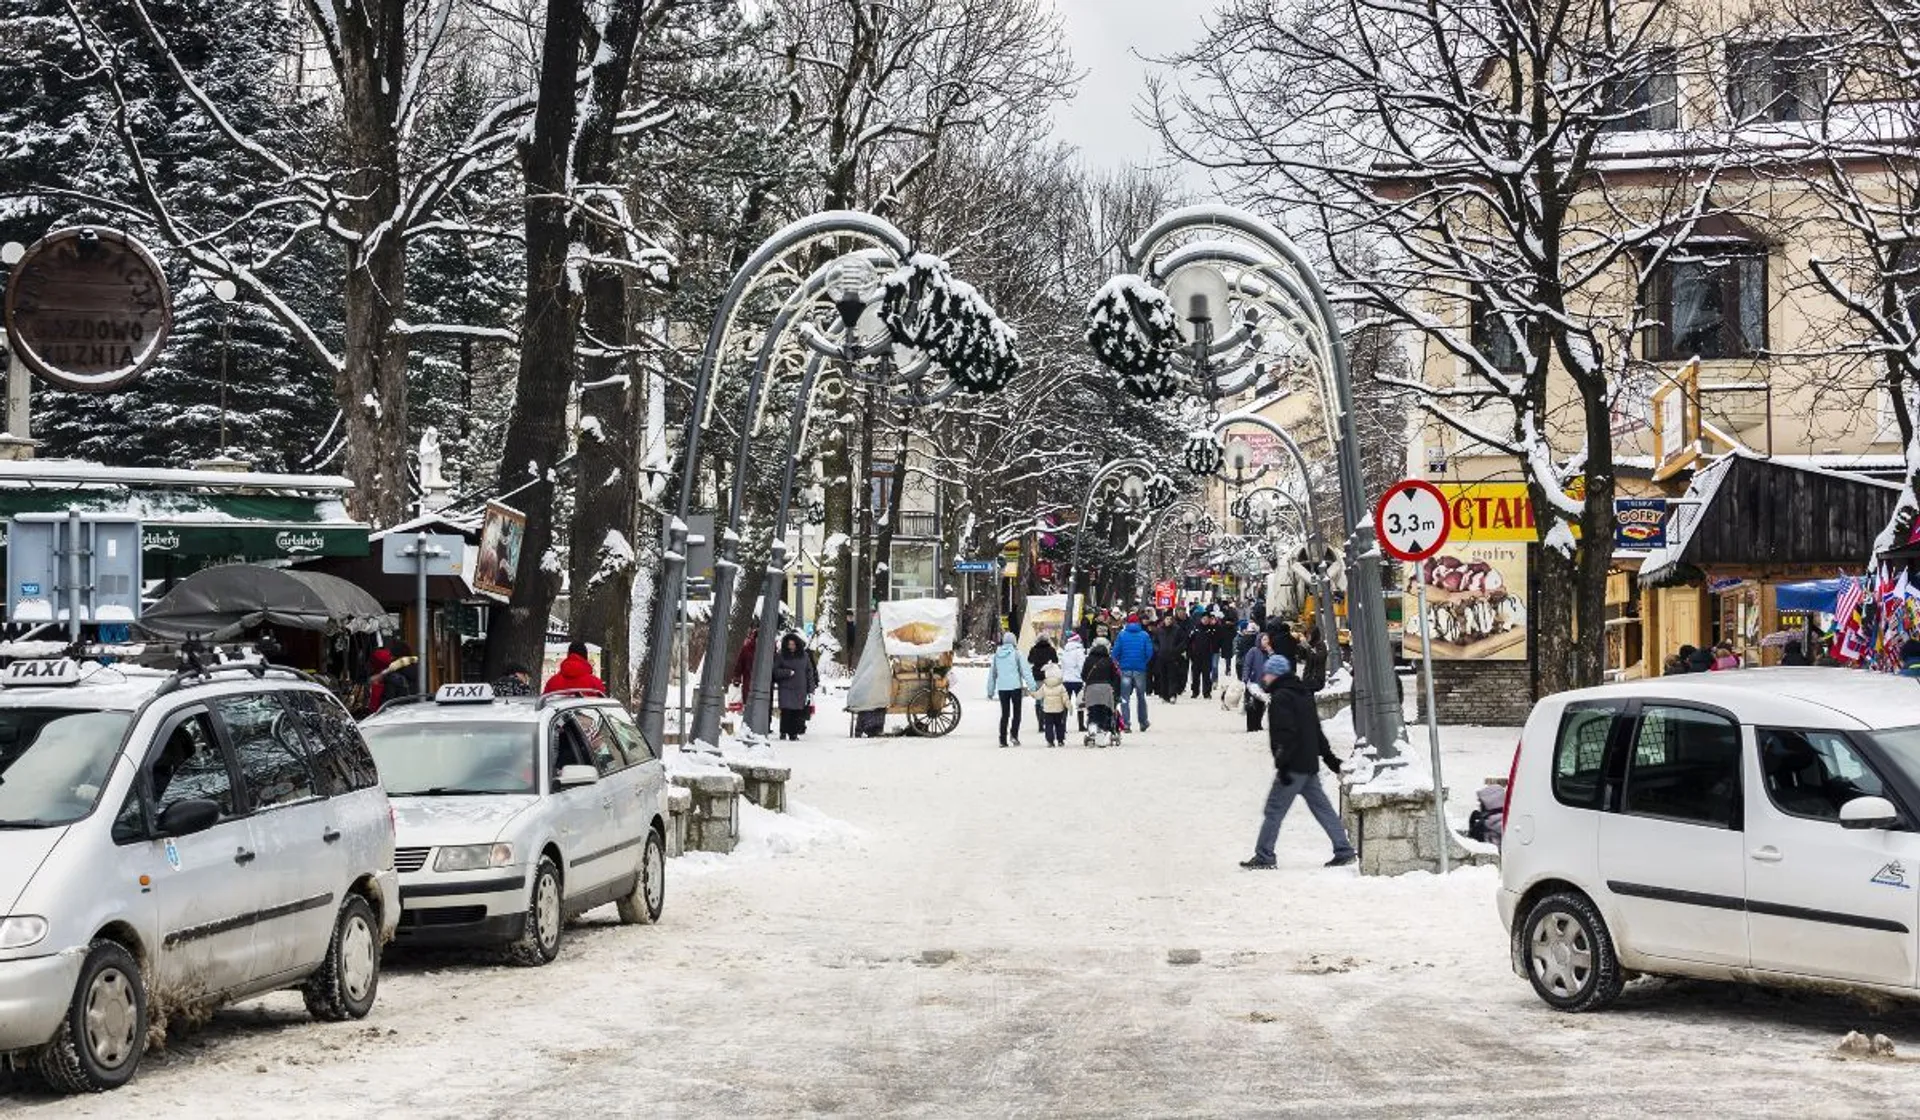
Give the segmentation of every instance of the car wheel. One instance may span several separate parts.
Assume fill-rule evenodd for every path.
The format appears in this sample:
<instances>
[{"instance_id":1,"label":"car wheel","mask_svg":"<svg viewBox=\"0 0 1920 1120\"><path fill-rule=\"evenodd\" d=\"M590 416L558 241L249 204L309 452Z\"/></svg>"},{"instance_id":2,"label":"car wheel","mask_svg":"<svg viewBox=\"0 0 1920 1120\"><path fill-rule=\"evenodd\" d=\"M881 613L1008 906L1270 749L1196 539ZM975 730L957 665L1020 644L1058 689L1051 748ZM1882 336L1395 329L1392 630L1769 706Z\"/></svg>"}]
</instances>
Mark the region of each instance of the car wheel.
<instances>
[{"instance_id":1,"label":"car wheel","mask_svg":"<svg viewBox=\"0 0 1920 1120\"><path fill-rule=\"evenodd\" d=\"M1574 891L1546 896L1533 906L1522 926L1521 951L1527 975L1539 997L1553 1008L1570 1012L1596 1011L1612 1003L1620 994L1626 981L1605 922L1590 899Z\"/></svg>"},{"instance_id":2,"label":"car wheel","mask_svg":"<svg viewBox=\"0 0 1920 1120\"><path fill-rule=\"evenodd\" d=\"M143 1056L148 1034L146 991L138 964L125 947L110 940L95 940L90 946L69 1008L53 1040L38 1052L33 1067L54 1090L67 1093L100 1092L118 1088L131 1080Z\"/></svg>"},{"instance_id":3,"label":"car wheel","mask_svg":"<svg viewBox=\"0 0 1920 1120\"><path fill-rule=\"evenodd\" d=\"M325 958L301 988L306 1009L317 1021L334 1022L365 1018L375 1002L379 981L381 952L377 922L370 904L360 895L350 893L338 913Z\"/></svg>"},{"instance_id":4,"label":"car wheel","mask_svg":"<svg viewBox=\"0 0 1920 1120\"><path fill-rule=\"evenodd\" d=\"M618 916L623 924L652 924L658 921L664 905L665 875L664 841L659 831L650 828L644 845L639 874L632 892L617 901Z\"/></svg>"},{"instance_id":5,"label":"car wheel","mask_svg":"<svg viewBox=\"0 0 1920 1120\"><path fill-rule=\"evenodd\" d=\"M550 857L543 856L537 864L524 927L521 936L509 945L508 954L513 963L530 967L543 965L555 959L559 953L563 920L560 870Z\"/></svg>"}]
</instances>

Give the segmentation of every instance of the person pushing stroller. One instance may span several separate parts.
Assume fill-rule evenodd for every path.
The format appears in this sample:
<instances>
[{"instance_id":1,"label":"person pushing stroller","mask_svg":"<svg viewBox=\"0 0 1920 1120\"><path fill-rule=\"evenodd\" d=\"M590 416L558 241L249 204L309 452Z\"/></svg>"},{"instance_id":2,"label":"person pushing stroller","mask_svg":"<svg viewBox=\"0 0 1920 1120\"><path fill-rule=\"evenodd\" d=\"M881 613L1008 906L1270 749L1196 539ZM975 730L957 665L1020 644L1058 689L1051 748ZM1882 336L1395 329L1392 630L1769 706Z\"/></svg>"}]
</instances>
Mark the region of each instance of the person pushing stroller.
<instances>
[{"instance_id":1,"label":"person pushing stroller","mask_svg":"<svg viewBox=\"0 0 1920 1120\"><path fill-rule=\"evenodd\" d=\"M1120 674L1112 658L1109 644L1105 638L1096 638L1081 667L1082 690L1080 699L1089 725L1084 740L1085 745L1103 747L1116 745L1118 741L1115 716Z\"/></svg>"}]
</instances>

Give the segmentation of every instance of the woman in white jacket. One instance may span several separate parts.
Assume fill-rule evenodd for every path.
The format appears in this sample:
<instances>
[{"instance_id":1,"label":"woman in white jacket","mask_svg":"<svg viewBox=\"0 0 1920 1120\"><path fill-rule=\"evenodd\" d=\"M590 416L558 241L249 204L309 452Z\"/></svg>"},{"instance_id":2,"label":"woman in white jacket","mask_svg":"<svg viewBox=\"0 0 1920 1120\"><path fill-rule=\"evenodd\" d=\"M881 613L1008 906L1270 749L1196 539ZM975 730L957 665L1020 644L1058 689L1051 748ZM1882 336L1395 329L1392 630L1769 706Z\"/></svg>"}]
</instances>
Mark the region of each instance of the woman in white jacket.
<instances>
[{"instance_id":1,"label":"woman in white jacket","mask_svg":"<svg viewBox=\"0 0 1920 1120\"><path fill-rule=\"evenodd\" d=\"M1082 672L1087 653L1077 632L1070 632L1060 658L1063 683L1070 697L1074 702L1072 706L1076 713L1077 730L1085 732L1085 712L1078 706L1077 701L1083 687Z\"/></svg>"}]
</instances>

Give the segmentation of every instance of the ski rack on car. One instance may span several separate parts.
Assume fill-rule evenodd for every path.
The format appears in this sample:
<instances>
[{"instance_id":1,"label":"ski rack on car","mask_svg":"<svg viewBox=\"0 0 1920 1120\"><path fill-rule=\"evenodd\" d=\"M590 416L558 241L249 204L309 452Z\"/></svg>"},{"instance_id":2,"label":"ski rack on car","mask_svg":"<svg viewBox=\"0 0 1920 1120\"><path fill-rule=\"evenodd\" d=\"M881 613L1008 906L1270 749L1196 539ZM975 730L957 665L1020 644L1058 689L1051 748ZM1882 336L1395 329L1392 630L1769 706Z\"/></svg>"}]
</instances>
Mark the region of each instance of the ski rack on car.
<instances>
[{"instance_id":1,"label":"ski rack on car","mask_svg":"<svg viewBox=\"0 0 1920 1120\"><path fill-rule=\"evenodd\" d=\"M553 690L542 694L536 702L536 711L542 710L548 705L549 699L559 700L579 698L606 699L607 695L604 691L590 688L573 688Z\"/></svg>"},{"instance_id":2,"label":"ski rack on car","mask_svg":"<svg viewBox=\"0 0 1920 1120\"><path fill-rule=\"evenodd\" d=\"M215 682L216 678L244 672L257 679L264 679L269 672L326 687L315 675L294 667L264 662L236 662L207 666L198 666L180 669L164 680L152 695L157 698L187 687Z\"/></svg>"}]
</instances>

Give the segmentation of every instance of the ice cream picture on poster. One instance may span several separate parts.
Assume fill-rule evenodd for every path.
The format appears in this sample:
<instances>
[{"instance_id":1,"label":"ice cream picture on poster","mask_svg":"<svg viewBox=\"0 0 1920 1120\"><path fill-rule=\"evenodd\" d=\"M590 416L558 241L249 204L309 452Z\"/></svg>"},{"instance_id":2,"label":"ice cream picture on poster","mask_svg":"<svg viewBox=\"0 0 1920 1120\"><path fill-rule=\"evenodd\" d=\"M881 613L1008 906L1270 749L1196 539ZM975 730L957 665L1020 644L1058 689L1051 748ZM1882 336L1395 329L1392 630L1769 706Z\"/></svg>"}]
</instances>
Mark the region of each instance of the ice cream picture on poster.
<instances>
[{"instance_id":1,"label":"ice cream picture on poster","mask_svg":"<svg viewBox=\"0 0 1920 1120\"><path fill-rule=\"evenodd\" d=\"M1419 656L1425 636L1432 634L1432 655L1437 659L1466 660L1525 660L1526 652L1527 547L1519 542L1452 542L1429 560L1410 566L1411 574L1404 603L1412 614L1416 590L1412 578L1426 582L1427 606L1425 624L1407 627L1404 642L1406 656Z\"/></svg>"}]
</instances>

